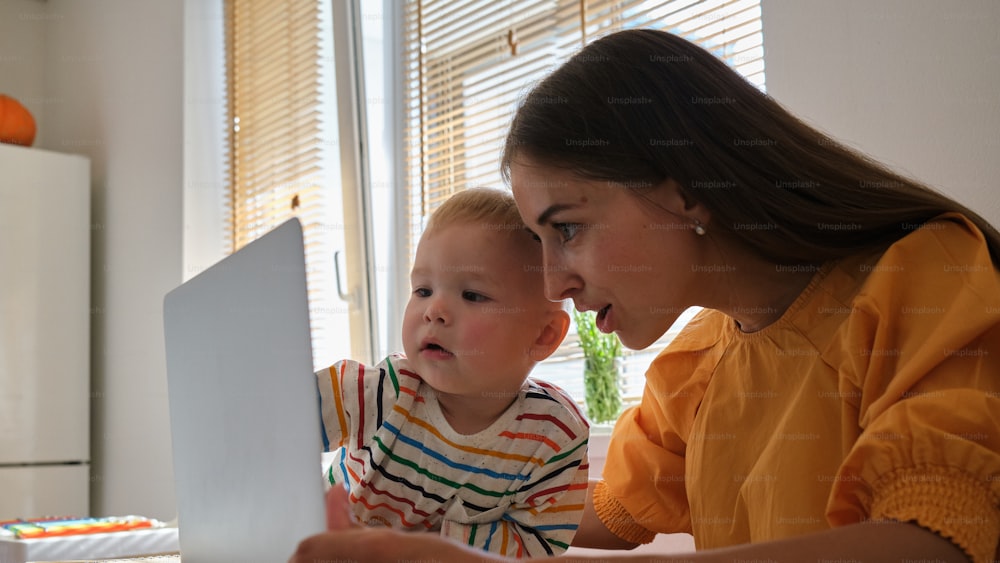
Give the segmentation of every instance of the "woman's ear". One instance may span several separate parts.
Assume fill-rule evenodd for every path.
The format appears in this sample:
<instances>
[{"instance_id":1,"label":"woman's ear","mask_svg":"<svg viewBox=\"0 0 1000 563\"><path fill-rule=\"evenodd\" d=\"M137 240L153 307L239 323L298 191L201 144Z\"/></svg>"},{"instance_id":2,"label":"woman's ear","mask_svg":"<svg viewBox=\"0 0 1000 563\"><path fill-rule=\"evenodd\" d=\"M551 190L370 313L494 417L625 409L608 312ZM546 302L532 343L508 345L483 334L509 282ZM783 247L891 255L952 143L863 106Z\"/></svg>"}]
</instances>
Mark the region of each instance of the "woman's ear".
<instances>
[{"instance_id":1,"label":"woman's ear","mask_svg":"<svg viewBox=\"0 0 1000 563\"><path fill-rule=\"evenodd\" d=\"M570 320L568 313L561 309L549 311L546 315L546 321L534 342L529 349L529 356L532 361L539 362L547 358L556 351L563 341L568 331Z\"/></svg>"},{"instance_id":2,"label":"woman's ear","mask_svg":"<svg viewBox=\"0 0 1000 563\"><path fill-rule=\"evenodd\" d=\"M682 186L673 178L668 178L655 187L650 196L660 207L676 217L681 218L692 224L709 225L711 218L711 213L704 205L692 197L687 189Z\"/></svg>"}]
</instances>

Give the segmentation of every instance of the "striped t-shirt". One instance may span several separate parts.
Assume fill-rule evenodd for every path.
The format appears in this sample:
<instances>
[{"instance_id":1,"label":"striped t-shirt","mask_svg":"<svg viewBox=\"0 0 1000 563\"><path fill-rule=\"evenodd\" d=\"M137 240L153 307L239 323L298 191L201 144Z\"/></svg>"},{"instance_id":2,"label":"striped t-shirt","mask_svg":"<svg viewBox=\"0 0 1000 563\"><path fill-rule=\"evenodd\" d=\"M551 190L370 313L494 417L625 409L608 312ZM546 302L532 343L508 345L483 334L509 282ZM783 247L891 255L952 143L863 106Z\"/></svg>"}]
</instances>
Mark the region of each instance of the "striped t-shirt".
<instances>
[{"instance_id":1,"label":"striped t-shirt","mask_svg":"<svg viewBox=\"0 0 1000 563\"><path fill-rule=\"evenodd\" d=\"M583 512L588 479L587 445L590 427L572 400L560 388L528 377L513 405L488 428L472 436L455 433L446 421L431 389L411 370L404 355L393 355L373 367L345 360L317 373L322 407L324 448L337 454L326 476L332 484L348 483L353 512L364 523L418 531L439 531L442 535L494 553L519 557L558 555L567 548L576 531Z\"/></svg>"}]
</instances>

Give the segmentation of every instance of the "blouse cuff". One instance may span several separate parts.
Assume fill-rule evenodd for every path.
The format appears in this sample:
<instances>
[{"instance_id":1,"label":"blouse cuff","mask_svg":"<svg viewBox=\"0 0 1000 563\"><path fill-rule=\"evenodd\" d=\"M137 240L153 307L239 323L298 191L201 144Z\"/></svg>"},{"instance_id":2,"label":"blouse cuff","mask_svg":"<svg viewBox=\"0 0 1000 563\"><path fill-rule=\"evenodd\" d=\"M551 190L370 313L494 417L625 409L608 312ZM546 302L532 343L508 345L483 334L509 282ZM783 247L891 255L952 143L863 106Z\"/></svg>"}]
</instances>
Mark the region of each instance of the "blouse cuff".
<instances>
[{"instance_id":1,"label":"blouse cuff","mask_svg":"<svg viewBox=\"0 0 1000 563\"><path fill-rule=\"evenodd\" d=\"M993 561L1000 534L1000 509L997 496L979 480L960 469L938 466L926 466L917 468L898 469L883 476L873 485L873 496L870 514L872 520L888 519L905 522L913 522L950 540L965 551L977 563Z\"/></svg>"},{"instance_id":2,"label":"blouse cuff","mask_svg":"<svg viewBox=\"0 0 1000 563\"><path fill-rule=\"evenodd\" d=\"M638 544L644 544L652 542L657 533L645 528L636 523L634 519L612 494L606 482L602 480L595 485L593 497L593 503L596 514L607 529L616 536L628 542Z\"/></svg>"}]
</instances>

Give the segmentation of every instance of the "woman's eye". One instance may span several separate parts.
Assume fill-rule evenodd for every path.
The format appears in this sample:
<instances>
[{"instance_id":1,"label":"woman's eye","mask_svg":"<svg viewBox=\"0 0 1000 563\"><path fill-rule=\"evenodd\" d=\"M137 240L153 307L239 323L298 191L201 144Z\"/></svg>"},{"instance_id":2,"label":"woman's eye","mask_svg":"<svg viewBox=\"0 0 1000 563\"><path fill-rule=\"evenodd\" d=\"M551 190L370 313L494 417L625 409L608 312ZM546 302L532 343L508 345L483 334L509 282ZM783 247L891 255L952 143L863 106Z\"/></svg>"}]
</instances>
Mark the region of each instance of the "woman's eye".
<instances>
[{"instance_id":1,"label":"woman's eye","mask_svg":"<svg viewBox=\"0 0 1000 563\"><path fill-rule=\"evenodd\" d=\"M552 226L558 231L563 242L566 242L574 238L580 228L580 224L568 223L556 223Z\"/></svg>"},{"instance_id":2,"label":"woman's eye","mask_svg":"<svg viewBox=\"0 0 1000 563\"><path fill-rule=\"evenodd\" d=\"M489 299L485 296L473 291L463 291L463 299L473 302L483 302Z\"/></svg>"}]
</instances>

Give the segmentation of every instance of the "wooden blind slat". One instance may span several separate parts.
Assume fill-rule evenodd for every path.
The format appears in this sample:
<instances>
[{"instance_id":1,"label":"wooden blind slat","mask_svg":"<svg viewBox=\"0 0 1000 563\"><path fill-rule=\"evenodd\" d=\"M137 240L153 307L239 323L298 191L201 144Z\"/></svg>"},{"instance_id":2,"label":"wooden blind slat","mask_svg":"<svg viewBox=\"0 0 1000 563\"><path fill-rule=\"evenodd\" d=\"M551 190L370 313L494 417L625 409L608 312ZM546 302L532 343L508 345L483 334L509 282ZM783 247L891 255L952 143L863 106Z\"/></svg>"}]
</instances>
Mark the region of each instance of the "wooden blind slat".
<instances>
[{"instance_id":1,"label":"wooden blind slat","mask_svg":"<svg viewBox=\"0 0 1000 563\"><path fill-rule=\"evenodd\" d=\"M227 88L229 116L226 126L229 145L230 186L226 198L231 229L226 238L231 251L235 251L293 216L298 216L303 225L313 338L327 331L323 315L315 311L324 298L318 291L330 282L329 261L331 253L323 233L326 207L322 176L320 64L321 24L319 0L225 0L225 26L227 37Z\"/></svg>"},{"instance_id":2,"label":"wooden blind slat","mask_svg":"<svg viewBox=\"0 0 1000 563\"><path fill-rule=\"evenodd\" d=\"M451 194L472 185L499 185L498 158L516 103L533 82L545 76L557 64L581 47L584 38L588 41L610 32L633 27L664 29L698 43L726 61L759 87L765 87L759 0L586 0L581 7L580 0L558 0L500 3L488 0L447 1L441 0L407 1L404 13L404 106L406 159L407 209L410 215L407 250L411 259L422 227L428 214ZM580 350L572 334L547 363L579 361ZM641 390L641 377L627 376L627 398L635 400ZM516 56L511 52L506 34L512 29L518 38Z\"/></svg>"}]
</instances>

